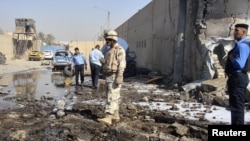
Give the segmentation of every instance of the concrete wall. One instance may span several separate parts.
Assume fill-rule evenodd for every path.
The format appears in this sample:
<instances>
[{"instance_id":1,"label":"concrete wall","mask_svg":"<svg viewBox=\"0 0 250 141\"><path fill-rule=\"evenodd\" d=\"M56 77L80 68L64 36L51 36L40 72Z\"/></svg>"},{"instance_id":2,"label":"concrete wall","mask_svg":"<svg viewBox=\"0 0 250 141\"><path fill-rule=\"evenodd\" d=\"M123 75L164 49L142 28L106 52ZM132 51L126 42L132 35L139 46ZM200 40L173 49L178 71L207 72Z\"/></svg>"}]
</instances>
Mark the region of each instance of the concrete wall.
<instances>
[{"instance_id":1,"label":"concrete wall","mask_svg":"<svg viewBox=\"0 0 250 141\"><path fill-rule=\"evenodd\" d=\"M234 24L242 22L249 24L249 0L243 0L239 1L231 0L154 0L134 15L124 23L119 26L116 30L120 36L127 40L131 50L135 51L137 55L137 62L139 67L145 67L154 70L158 70L164 75L173 74L173 81L178 82L191 81L203 78L205 60L202 60L202 55L201 48L208 37L213 36L227 37L231 36L233 32Z\"/></svg>"},{"instance_id":2,"label":"concrete wall","mask_svg":"<svg viewBox=\"0 0 250 141\"><path fill-rule=\"evenodd\" d=\"M175 64L175 59L177 40L178 27L179 0L154 0L149 4L116 29L119 35L128 41L129 45L131 51L135 51L137 55L136 59L138 67L145 67L154 70L159 71L164 74L170 74L174 72Z\"/></svg>"},{"instance_id":3,"label":"concrete wall","mask_svg":"<svg viewBox=\"0 0 250 141\"><path fill-rule=\"evenodd\" d=\"M117 31L119 35L127 40L129 44L130 50L136 51L137 57L137 62L139 67L146 67L153 70L158 70L162 72L169 73L173 71L174 61L173 63L174 53L175 49L170 46L175 46L176 42L174 41L175 37L176 33L177 32L176 23L178 16L178 1L174 0L168 1L162 0L160 1L152 2L137 13L131 18L126 22L117 28ZM171 8L172 12L173 13L169 13L165 11L170 11Z\"/></svg>"},{"instance_id":4,"label":"concrete wall","mask_svg":"<svg viewBox=\"0 0 250 141\"><path fill-rule=\"evenodd\" d=\"M12 39L12 34L7 33L5 34L0 34L0 53L1 51L4 55L5 53L6 59L11 59L13 56L13 49L14 47Z\"/></svg>"}]
</instances>

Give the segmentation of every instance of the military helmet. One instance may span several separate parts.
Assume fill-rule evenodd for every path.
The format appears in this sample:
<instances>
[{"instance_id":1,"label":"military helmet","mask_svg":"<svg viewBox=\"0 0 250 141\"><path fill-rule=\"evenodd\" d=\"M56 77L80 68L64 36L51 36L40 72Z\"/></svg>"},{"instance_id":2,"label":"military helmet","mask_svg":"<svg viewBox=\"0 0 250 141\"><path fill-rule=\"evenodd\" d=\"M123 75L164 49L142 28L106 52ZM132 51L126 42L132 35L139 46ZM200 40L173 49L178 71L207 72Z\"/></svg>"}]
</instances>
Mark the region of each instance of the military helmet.
<instances>
[{"instance_id":1,"label":"military helmet","mask_svg":"<svg viewBox=\"0 0 250 141\"><path fill-rule=\"evenodd\" d=\"M117 41L118 39L117 35L118 37L118 35L116 31L112 30L110 32L109 30L106 34L105 39L111 39Z\"/></svg>"}]
</instances>

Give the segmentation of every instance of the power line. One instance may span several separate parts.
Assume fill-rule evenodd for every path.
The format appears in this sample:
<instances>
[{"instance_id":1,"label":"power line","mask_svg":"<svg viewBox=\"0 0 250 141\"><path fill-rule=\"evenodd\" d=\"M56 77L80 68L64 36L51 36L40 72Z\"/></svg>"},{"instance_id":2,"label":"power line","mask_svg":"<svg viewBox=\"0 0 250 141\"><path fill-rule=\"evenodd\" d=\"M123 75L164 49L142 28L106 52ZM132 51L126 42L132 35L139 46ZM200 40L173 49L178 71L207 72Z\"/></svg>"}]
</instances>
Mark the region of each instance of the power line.
<instances>
[{"instance_id":1,"label":"power line","mask_svg":"<svg viewBox=\"0 0 250 141\"><path fill-rule=\"evenodd\" d=\"M107 29L110 29L110 11L96 6L93 7L96 8L100 10L108 12L107 13Z\"/></svg>"}]
</instances>

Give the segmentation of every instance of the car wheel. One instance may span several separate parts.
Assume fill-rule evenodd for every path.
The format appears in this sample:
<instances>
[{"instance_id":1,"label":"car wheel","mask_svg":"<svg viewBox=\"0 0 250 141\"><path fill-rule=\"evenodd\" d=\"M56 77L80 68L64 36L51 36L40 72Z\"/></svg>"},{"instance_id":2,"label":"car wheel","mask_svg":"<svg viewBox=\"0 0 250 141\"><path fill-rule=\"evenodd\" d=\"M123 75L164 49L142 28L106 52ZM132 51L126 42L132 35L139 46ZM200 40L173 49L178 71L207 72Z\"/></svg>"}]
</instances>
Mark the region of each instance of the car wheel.
<instances>
[{"instance_id":1,"label":"car wheel","mask_svg":"<svg viewBox=\"0 0 250 141\"><path fill-rule=\"evenodd\" d=\"M64 74L68 76L73 76L74 73L71 71L71 67L69 66L65 66L64 69Z\"/></svg>"}]
</instances>

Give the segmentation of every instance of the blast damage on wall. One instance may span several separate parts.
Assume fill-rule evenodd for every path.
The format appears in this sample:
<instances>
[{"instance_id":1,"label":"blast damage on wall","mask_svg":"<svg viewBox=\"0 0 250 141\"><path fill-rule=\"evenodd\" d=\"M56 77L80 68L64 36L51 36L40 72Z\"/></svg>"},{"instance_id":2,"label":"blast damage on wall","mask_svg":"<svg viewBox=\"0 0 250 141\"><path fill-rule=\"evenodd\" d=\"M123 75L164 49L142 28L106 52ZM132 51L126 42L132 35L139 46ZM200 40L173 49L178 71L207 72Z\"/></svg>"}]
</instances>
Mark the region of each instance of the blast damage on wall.
<instances>
[{"instance_id":1,"label":"blast damage on wall","mask_svg":"<svg viewBox=\"0 0 250 141\"><path fill-rule=\"evenodd\" d=\"M234 25L238 23L245 23L249 24L249 0L243 0L240 1L230 0L166 0L154 0L125 22L119 26L116 30L120 36L126 39L130 45L131 50L136 51L138 66L148 68L152 70L156 70L167 76L172 75L170 78L172 82L184 83L194 81L192 80L207 79L221 77L221 72L212 74L208 70L211 64L206 61L226 57L220 55L226 55L226 54L223 42L232 36ZM211 43L211 39L215 39L212 42L217 45L210 52L211 54L210 59L206 59L204 50L211 47L205 46ZM220 69L224 70L223 64ZM144 46L140 46L142 41ZM230 39L232 43L234 41Z\"/></svg>"}]
</instances>

